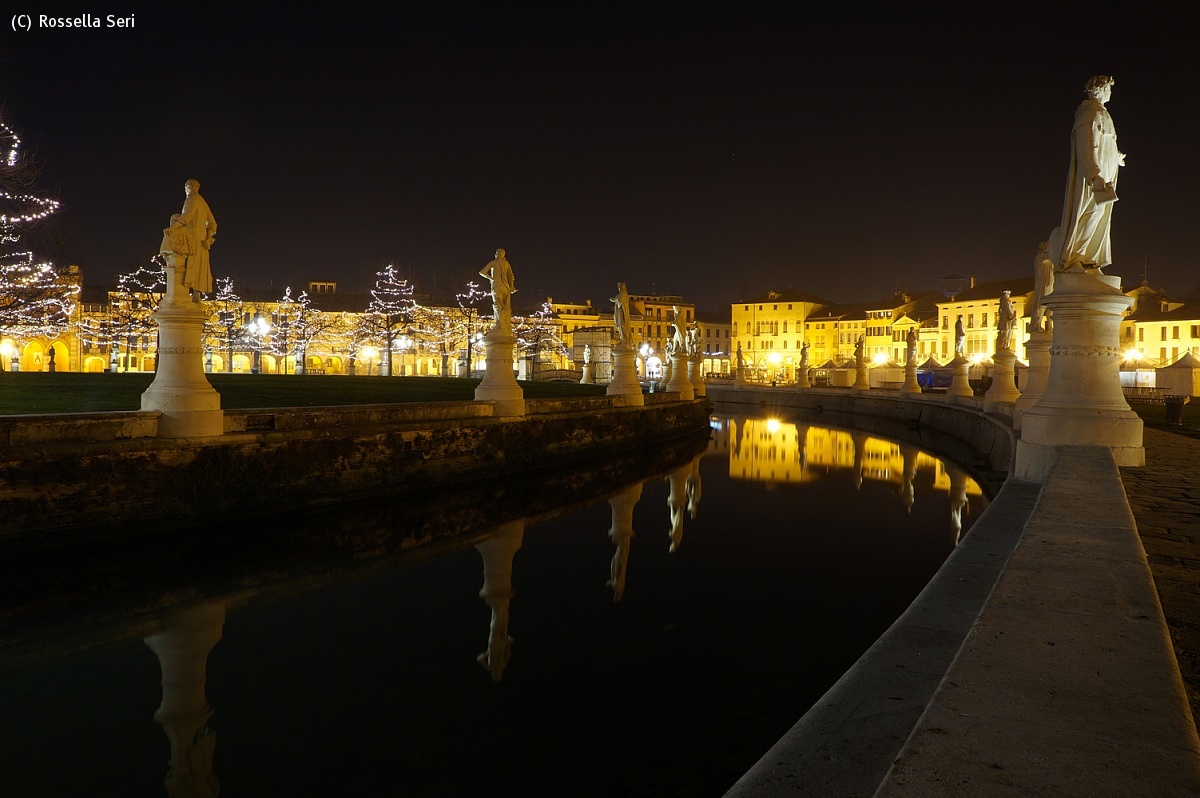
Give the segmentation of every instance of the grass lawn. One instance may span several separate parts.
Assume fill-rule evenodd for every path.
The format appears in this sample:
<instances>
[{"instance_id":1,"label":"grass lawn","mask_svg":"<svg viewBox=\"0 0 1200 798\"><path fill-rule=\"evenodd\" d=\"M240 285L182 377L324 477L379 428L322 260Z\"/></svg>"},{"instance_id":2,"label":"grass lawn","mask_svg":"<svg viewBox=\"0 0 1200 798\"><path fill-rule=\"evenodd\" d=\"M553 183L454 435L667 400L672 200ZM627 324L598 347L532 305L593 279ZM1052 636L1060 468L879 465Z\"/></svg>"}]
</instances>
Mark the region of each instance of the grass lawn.
<instances>
[{"instance_id":1,"label":"grass lawn","mask_svg":"<svg viewBox=\"0 0 1200 798\"><path fill-rule=\"evenodd\" d=\"M436 377L397 377L210 374L212 386L221 394L221 404L224 409L450 401L471 401L480 380ZM93 374L29 372L2 372L0 376L0 415L140 410L140 394L151 384L154 374ZM605 386L560 382L521 382L527 399L601 396L605 394Z\"/></svg>"}]
</instances>

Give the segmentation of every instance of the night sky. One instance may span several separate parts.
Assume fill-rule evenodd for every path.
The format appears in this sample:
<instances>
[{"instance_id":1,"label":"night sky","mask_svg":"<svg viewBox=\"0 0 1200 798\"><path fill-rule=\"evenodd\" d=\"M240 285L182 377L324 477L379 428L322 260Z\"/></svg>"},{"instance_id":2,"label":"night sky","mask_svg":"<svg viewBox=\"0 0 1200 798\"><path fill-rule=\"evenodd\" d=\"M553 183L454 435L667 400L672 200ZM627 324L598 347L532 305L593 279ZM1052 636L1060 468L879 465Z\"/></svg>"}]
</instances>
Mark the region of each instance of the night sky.
<instances>
[{"instance_id":1,"label":"night sky","mask_svg":"<svg viewBox=\"0 0 1200 798\"><path fill-rule=\"evenodd\" d=\"M1117 80L1109 105L1126 158L1113 225L1114 272L1136 286L1146 266L1151 284L1177 297L1200 293L1194 242L1200 226L1200 126L1193 22L1125 3L1120 20L1100 3L1080 17L1063 8L1035 15L897 3L767 14L742 3L723 13L669 15L640 4L561 5L556 11L490 3L411 3L387 12L304 11L227 13L166 4L136 15L134 29L10 30L0 44L0 96L7 119L42 163L42 191L64 202L54 221L62 260L79 263L91 284L137 267L156 252L168 216L182 207L184 179L197 177L219 223L212 268L241 287L298 287L310 279L337 279L340 292L368 287L388 262L413 279L419 291L459 290L503 245L517 274L517 308L544 300L605 302L621 279L635 292L680 293L707 311L774 288L796 287L835 301L875 300L895 289L938 288L938 278L955 272L988 280L1031 273L1035 246L1060 222L1073 115L1090 75L1111 73ZM130 13L109 5L91 14Z\"/></svg>"}]
</instances>

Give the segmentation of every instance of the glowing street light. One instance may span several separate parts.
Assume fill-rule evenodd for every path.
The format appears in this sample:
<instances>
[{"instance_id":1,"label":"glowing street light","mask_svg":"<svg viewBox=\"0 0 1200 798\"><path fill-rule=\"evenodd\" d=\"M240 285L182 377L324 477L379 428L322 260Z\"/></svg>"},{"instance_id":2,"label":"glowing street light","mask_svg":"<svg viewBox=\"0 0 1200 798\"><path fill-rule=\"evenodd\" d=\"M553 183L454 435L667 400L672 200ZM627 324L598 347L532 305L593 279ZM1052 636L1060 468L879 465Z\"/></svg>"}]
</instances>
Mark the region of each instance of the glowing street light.
<instances>
[{"instance_id":1,"label":"glowing street light","mask_svg":"<svg viewBox=\"0 0 1200 798\"><path fill-rule=\"evenodd\" d=\"M375 359L379 353L375 347L367 346L361 349L360 353L360 357L368 359L368 377L372 374Z\"/></svg>"},{"instance_id":2,"label":"glowing street light","mask_svg":"<svg viewBox=\"0 0 1200 798\"><path fill-rule=\"evenodd\" d=\"M0 355L4 359L11 359L11 372L19 372L19 362L17 356L17 350L11 341L6 340L0 344ZM0 358L0 369L3 369L3 360Z\"/></svg>"}]
</instances>

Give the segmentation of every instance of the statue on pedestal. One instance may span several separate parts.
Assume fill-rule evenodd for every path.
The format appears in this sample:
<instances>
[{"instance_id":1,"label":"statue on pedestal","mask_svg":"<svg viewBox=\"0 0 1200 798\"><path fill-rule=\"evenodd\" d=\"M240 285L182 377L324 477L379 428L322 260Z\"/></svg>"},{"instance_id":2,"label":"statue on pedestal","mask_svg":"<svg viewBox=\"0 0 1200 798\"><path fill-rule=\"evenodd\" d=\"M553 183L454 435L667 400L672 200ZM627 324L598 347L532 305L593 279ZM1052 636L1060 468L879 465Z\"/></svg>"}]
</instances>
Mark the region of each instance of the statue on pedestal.
<instances>
[{"instance_id":1,"label":"statue on pedestal","mask_svg":"<svg viewBox=\"0 0 1200 798\"><path fill-rule=\"evenodd\" d=\"M856 368L861 369L865 366L865 352L865 335L860 335L857 340L855 347L855 353L854 355Z\"/></svg>"},{"instance_id":2,"label":"statue on pedestal","mask_svg":"<svg viewBox=\"0 0 1200 798\"><path fill-rule=\"evenodd\" d=\"M965 357L965 331L961 314L957 319L955 325L955 342L954 344L956 357Z\"/></svg>"},{"instance_id":3,"label":"statue on pedestal","mask_svg":"<svg viewBox=\"0 0 1200 798\"><path fill-rule=\"evenodd\" d=\"M1012 351L1013 332L1015 321L1015 309L1010 296L1011 290L1003 290L999 302L999 311L997 317L996 351Z\"/></svg>"},{"instance_id":4,"label":"statue on pedestal","mask_svg":"<svg viewBox=\"0 0 1200 798\"><path fill-rule=\"evenodd\" d=\"M609 300L614 303L614 325L620 345L627 347L632 347L632 340L629 319L629 295L624 282L619 282L617 295Z\"/></svg>"},{"instance_id":5,"label":"statue on pedestal","mask_svg":"<svg viewBox=\"0 0 1200 798\"><path fill-rule=\"evenodd\" d=\"M918 336L915 327L911 327L908 332L906 338L906 364L915 364L918 340Z\"/></svg>"},{"instance_id":6,"label":"statue on pedestal","mask_svg":"<svg viewBox=\"0 0 1200 798\"><path fill-rule=\"evenodd\" d=\"M810 345L806 341L802 345L801 350L799 370L803 372L807 372L809 365L809 351Z\"/></svg>"},{"instance_id":7,"label":"statue on pedestal","mask_svg":"<svg viewBox=\"0 0 1200 798\"><path fill-rule=\"evenodd\" d=\"M1057 227L1052 233L1049 241L1041 241L1034 258L1034 287L1029 314L1029 332L1041 332L1050 330L1050 310L1043 305L1044 298L1053 292L1055 265L1049 253L1052 247L1056 247L1062 231Z\"/></svg>"},{"instance_id":8,"label":"statue on pedestal","mask_svg":"<svg viewBox=\"0 0 1200 798\"><path fill-rule=\"evenodd\" d=\"M504 248L497 248L493 259L478 273L490 281L495 323L495 328L505 335L511 335L512 325L511 294L515 292L515 278L511 266L507 260Z\"/></svg>"},{"instance_id":9,"label":"statue on pedestal","mask_svg":"<svg viewBox=\"0 0 1200 798\"><path fill-rule=\"evenodd\" d=\"M1118 168L1125 165L1125 155L1119 151L1113 121L1106 108L1115 81L1109 76L1102 75L1091 78L1084 87L1087 97L1077 110L1071 135L1071 156L1061 226L1062 240L1052 253L1057 271L1098 272L1111 263L1110 223L1115 201Z\"/></svg>"},{"instance_id":10,"label":"statue on pedestal","mask_svg":"<svg viewBox=\"0 0 1200 798\"><path fill-rule=\"evenodd\" d=\"M172 224L164 233L165 244L168 230L173 244L179 242L188 248L186 254L173 249L176 254L185 256L182 285L191 290L193 302L201 302L201 293L210 293L213 289L213 279L211 269L209 251L214 242L217 225L208 204L200 194L198 180L190 179L185 182L185 200L181 213L172 217ZM185 229L189 240L185 245L177 230L180 225Z\"/></svg>"}]
</instances>

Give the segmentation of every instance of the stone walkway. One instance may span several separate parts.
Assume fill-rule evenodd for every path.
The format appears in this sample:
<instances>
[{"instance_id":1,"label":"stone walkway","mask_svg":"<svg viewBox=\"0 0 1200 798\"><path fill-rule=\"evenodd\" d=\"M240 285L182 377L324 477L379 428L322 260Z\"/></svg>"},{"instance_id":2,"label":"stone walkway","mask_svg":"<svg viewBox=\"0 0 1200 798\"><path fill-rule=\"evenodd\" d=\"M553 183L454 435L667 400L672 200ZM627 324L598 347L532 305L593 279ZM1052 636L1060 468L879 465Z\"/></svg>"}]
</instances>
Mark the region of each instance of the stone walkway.
<instances>
[{"instance_id":1,"label":"stone walkway","mask_svg":"<svg viewBox=\"0 0 1200 798\"><path fill-rule=\"evenodd\" d=\"M1129 503L1132 509L1159 595L1191 706L1194 719L1200 717L1200 439L1146 427L1144 432L1147 466L1142 468L1123 468L1121 473Z\"/></svg>"}]
</instances>

